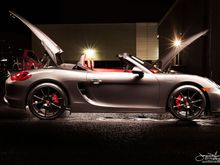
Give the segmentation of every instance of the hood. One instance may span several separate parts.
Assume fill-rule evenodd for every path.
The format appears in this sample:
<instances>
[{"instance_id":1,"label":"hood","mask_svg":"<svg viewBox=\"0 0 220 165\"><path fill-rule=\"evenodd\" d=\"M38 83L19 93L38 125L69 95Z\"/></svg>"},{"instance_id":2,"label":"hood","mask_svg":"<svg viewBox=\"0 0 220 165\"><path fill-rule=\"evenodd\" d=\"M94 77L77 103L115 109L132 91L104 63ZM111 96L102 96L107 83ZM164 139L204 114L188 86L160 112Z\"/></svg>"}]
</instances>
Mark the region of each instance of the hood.
<instances>
[{"instance_id":1,"label":"hood","mask_svg":"<svg viewBox=\"0 0 220 165\"><path fill-rule=\"evenodd\" d=\"M63 52L63 50L52 40L44 33L37 27L19 15L14 12L10 11L9 10L10 15L14 18L16 17L18 19L28 27L35 35L41 42L42 45L47 52L53 62L57 65L60 63L63 63L60 61L60 57Z\"/></svg>"},{"instance_id":2,"label":"hood","mask_svg":"<svg viewBox=\"0 0 220 165\"><path fill-rule=\"evenodd\" d=\"M201 32L194 35L183 41L182 41L181 45L177 47L173 47L173 49L172 49L165 55L160 59L159 58L156 62L157 66L160 62L160 67L158 66L163 72L169 65L172 60L185 48L196 40L200 38L200 37L205 35L208 31L209 30L205 30Z\"/></svg>"}]
</instances>

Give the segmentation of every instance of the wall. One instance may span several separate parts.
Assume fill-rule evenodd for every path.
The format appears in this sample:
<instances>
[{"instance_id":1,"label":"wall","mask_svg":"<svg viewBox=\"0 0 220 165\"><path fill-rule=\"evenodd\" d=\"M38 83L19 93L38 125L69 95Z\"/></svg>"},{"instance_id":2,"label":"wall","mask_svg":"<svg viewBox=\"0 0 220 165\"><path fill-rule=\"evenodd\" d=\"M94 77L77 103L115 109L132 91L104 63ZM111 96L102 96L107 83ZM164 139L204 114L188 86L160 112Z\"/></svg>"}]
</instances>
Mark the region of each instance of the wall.
<instances>
[{"instance_id":1,"label":"wall","mask_svg":"<svg viewBox=\"0 0 220 165\"><path fill-rule=\"evenodd\" d=\"M158 24L156 23L137 23L136 26L136 53L139 58L146 60L157 60L159 55L158 41L157 36L157 32Z\"/></svg>"},{"instance_id":2,"label":"wall","mask_svg":"<svg viewBox=\"0 0 220 165\"><path fill-rule=\"evenodd\" d=\"M65 62L74 62L79 60L84 48L88 47L92 47L97 50L97 54L94 60L116 60L116 54L123 52L127 52L132 54L136 53L135 41L135 37L136 25L134 24L61 24L57 25L53 24L47 25L39 25L39 28L43 31L57 43L64 51L63 57ZM32 44L33 49L38 51L42 49L38 39L35 37L33 37Z\"/></svg>"},{"instance_id":3,"label":"wall","mask_svg":"<svg viewBox=\"0 0 220 165\"><path fill-rule=\"evenodd\" d=\"M43 31L50 37L64 50L63 57L65 62L74 62L79 60L84 48L88 47L92 47L97 50L97 54L95 58L96 61L110 61L117 60L115 56L119 53L126 52L135 55L145 60L156 60L158 57L158 50L157 27L157 23L109 23L107 24L57 24L37 25ZM38 39L33 35L32 38L32 47L38 54L42 54L43 50L41 45Z\"/></svg>"},{"instance_id":4,"label":"wall","mask_svg":"<svg viewBox=\"0 0 220 165\"><path fill-rule=\"evenodd\" d=\"M210 0L209 9L209 16L210 22L209 26L210 30L210 34L209 43L210 47L209 52L210 56L209 60L210 72L210 77L214 80L220 84L220 1L216 0Z\"/></svg>"}]
</instances>

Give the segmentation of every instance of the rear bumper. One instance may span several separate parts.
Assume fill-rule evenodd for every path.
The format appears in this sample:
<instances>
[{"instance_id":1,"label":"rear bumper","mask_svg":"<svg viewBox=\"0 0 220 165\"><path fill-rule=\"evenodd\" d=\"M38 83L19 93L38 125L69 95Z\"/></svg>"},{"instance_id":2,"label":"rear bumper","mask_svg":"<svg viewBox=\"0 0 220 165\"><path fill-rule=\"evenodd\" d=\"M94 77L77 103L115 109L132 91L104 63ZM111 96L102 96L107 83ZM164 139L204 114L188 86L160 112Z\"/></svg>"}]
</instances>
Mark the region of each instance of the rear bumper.
<instances>
[{"instance_id":1,"label":"rear bumper","mask_svg":"<svg viewBox=\"0 0 220 165\"><path fill-rule=\"evenodd\" d=\"M9 79L7 79L5 85L5 91L4 102L8 104L10 107L17 108L25 108L26 104L26 95L27 89L26 85L22 82L14 82Z\"/></svg>"},{"instance_id":2,"label":"rear bumper","mask_svg":"<svg viewBox=\"0 0 220 165\"><path fill-rule=\"evenodd\" d=\"M9 105L8 101L4 96L3 98L4 102L8 104Z\"/></svg>"},{"instance_id":3,"label":"rear bumper","mask_svg":"<svg viewBox=\"0 0 220 165\"><path fill-rule=\"evenodd\" d=\"M12 99L8 99L6 96L3 98L5 103L9 106L13 108L25 108L25 104L22 104L24 103L19 100Z\"/></svg>"}]
</instances>

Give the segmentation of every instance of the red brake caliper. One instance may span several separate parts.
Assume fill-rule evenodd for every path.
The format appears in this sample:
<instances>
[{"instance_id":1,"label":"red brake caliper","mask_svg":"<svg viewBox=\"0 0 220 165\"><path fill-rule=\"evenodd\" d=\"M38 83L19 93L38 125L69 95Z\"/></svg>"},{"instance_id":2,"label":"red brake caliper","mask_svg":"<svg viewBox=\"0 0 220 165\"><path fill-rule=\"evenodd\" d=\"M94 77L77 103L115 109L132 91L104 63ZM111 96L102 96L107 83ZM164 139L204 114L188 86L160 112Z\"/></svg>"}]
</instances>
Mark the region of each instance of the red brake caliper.
<instances>
[{"instance_id":1,"label":"red brake caliper","mask_svg":"<svg viewBox=\"0 0 220 165\"><path fill-rule=\"evenodd\" d=\"M180 94L176 99L175 103L176 101L176 105L179 111L181 108L181 101L179 101L183 98L182 97Z\"/></svg>"},{"instance_id":2,"label":"red brake caliper","mask_svg":"<svg viewBox=\"0 0 220 165\"><path fill-rule=\"evenodd\" d=\"M59 102L58 96L55 94L52 95L52 100L53 102L58 104Z\"/></svg>"}]
</instances>

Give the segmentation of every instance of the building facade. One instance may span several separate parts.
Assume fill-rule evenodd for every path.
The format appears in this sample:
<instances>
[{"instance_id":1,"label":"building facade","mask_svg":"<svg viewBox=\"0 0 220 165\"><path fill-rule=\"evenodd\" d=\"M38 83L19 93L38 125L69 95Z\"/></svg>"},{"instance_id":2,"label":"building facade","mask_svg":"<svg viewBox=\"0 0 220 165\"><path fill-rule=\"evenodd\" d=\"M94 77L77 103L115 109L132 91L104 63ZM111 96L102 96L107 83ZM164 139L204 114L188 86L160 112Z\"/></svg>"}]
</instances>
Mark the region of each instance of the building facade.
<instances>
[{"instance_id":1,"label":"building facade","mask_svg":"<svg viewBox=\"0 0 220 165\"><path fill-rule=\"evenodd\" d=\"M64 50L63 57L65 62L75 62L79 60L85 48L93 48L96 50L96 54L94 57L94 61L104 61L115 62L117 54L125 52L135 55L145 60L154 60L158 59L159 53L157 34L158 23L104 23L100 24L51 24L37 25L41 29ZM42 47L38 39L32 34L32 49L36 51L39 54L43 52Z\"/></svg>"}]
</instances>

